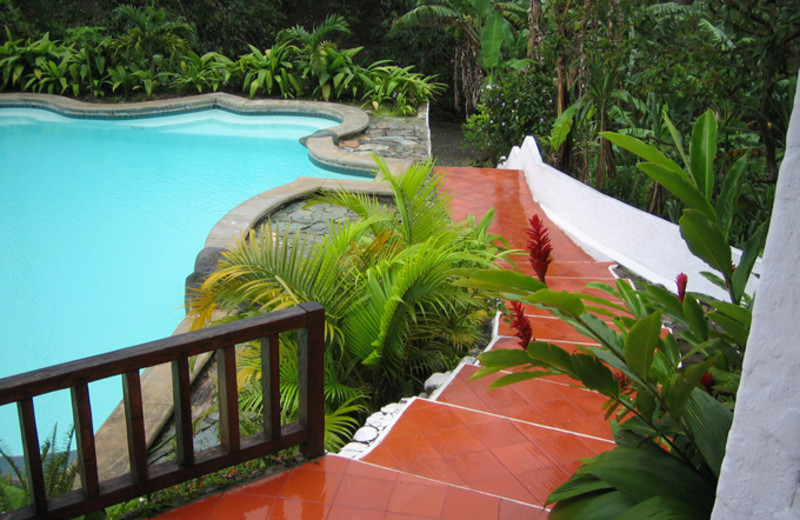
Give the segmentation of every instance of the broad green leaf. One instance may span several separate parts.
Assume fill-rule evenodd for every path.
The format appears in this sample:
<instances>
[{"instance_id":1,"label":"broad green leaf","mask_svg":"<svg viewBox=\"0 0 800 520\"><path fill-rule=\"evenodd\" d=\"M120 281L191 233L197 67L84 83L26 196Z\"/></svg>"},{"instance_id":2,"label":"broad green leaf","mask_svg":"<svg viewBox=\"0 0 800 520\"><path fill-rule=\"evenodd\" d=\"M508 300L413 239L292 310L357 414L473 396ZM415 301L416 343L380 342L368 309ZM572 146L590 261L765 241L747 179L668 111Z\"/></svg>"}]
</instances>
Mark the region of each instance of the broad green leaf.
<instances>
[{"instance_id":1,"label":"broad green leaf","mask_svg":"<svg viewBox=\"0 0 800 520\"><path fill-rule=\"evenodd\" d=\"M521 349L496 349L480 354L478 358L485 367L499 368L501 369L514 367L531 364L532 360L526 351Z\"/></svg>"},{"instance_id":2,"label":"broad green leaf","mask_svg":"<svg viewBox=\"0 0 800 520\"><path fill-rule=\"evenodd\" d=\"M752 319L752 313L750 310L734 304L709 298L702 300L707 304L717 310L722 314L737 322L746 328L750 327Z\"/></svg>"},{"instance_id":3,"label":"broad green leaf","mask_svg":"<svg viewBox=\"0 0 800 520\"><path fill-rule=\"evenodd\" d=\"M704 341L708 340L708 323L702 308L697 301L692 295L687 294L682 305L683 315L689 328L699 341Z\"/></svg>"},{"instance_id":4,"label":"broad green leaf","mask_svg":"<svg viewBox=\"0 0 800 520\"><path fill-rule=\"evenodd\" d=\"M746 286L755 263L765 244L768 228L768 222L764 222L757 229L744 246L742 256L738 265L731 278L731 282L734 299L734 303L738 303L745 292Z\"/></svg>"},{"instance_id":5,"label":"broad green leaf","mask_svg":"<svg viewBox=\"0 0 800 520\"><path fill-rule=\"evenodd\" d=\"M651 393L641 388L637 393L635 401L636 407L639 411L647 420L651 420L653 413L655 410L655 398Z\"/></svg>"},{"instance_id":6,"label":"broad green leaf","mask_svg":"<svg viewBox=\"0 0 800 520\"><path fill-rule=\"evenodd\" d=\"M549 370L538 370L536 371L530 371L516 372L504 375L492 382L489 386L490 389L494 389L524 381L549 376L554 374L554 372Z\"/></svg>"},{"instance_id":7,"label":"broad green leaf","mask_svg":"<svg viewBox=\"0 0 800 520\"><path fill-rule=\"evenodd\" d=\"M614 353L623 357L624 347L624 341L622 335L611 328L607 323L596 317L586 313L580 317L583 324L579 332L600 343Z\"/></svg>"},{"instance_id":8,"label":"broad green leaf","mask_svg":"<svg viewBox=\"0 0 800 520\"><path fill-rule=\"evenodd\" d=\"M641 448L620 447L594 457L577 471L581 474L590 474L608 483L636 503L658 496L662 496L682 502L703 512L710 513L714 501L715 483L708 482L690 466L663 450L646 445Z\"/></svg>"},{"instance_id":9,"label":"broad green leaf","mask_svg":"<svg viewBox=\"0 0 800 520\"><path fill-rule=\"evenodd\" d=\"M559 346L542 342L534 341L528 346L528 356L532 359L539 362L545 366L557 369L572 377L577 379L572 363L571 357L569 353Z\"/></svg>"},{"instance_id":10,"label":"broad green leaf","mask_svg":"<svg viewBox=\"0 0 800 520\"><path fill-rule=\"evenodd\" d=\"M676 295L661 286L648 284L644 287L650 303L664 311L672 318L682 321L684 320L682 306Z\"/></svg>"},{"instance_id":11,"label":"broad green leaf","mask_svg":"<svg viewBox=\"0 0 800 520\"><path fill-rule=\"evenodd\" d=\"M498 66L500 62L500 55L505 33L505 27L508 23L500 10L495 10L486 20L481 36L481 43L480 60L483 68L488 69L492 69Z\"/></svg>"},{"instance_id":12,"label":"broad green leaf","mask_svg":"<svg viewBox=\"0 0 800 520\"><path fill-rule=\"evenodd\" d=\"M708 520L708 514L701 512L685 503L671 498L660 496L656 496L641 502L635 505L616 518L615 520Z\"/></svg>"},{"instance_id":13,"label":"broad green leaf","mask_svg":"<svg viewBox=\"0 0 800 520\"><path fill-rule=\"evenodd\" d=\"M690 150L691 172L697 186L708 200L712 199L714 184L714 176L713 165L716 152L717 125L713 111L709 109L696 121L693 129Z\"/></svg>"},{"instance_id":14,"label":"broad green leaf","mask_svg":"<svg viewBox=\"0 0 800 520\"><path fill-rule=\"evenodd\" d=\"M670 133L676 148L686 168L690 168L690 162L683 145L683 141L681 136L668 116L665 108L662 113L662 115L664 122Z\"/></svg>"},{"instance_id":15,"label":"broad green leaf","mask_svg":"<svg viewBox=\"0 0 800 520\"><path fill-rule=\"evenodd\" d=\"M747 327L723 313L718 311L713 311L708 314L708 318L721 327L725 333L729 334L738 345L742 347L746 345L749 332L749 327Z\"/></svg>"},{"instance_id":16,"label":"broad green leaf","mask_svg":"<svg viewBox=\"0 0 800 520\"><path fill-rule=\"evenodd\" d=\"M574 294L564 291L559 292L548 289L541 289L525 298L526 301L533 304L538 304L555 309L564 314L575 318L579 317L584 311L584 307L582 302L579 297Z\"/></svg>"},{"instance_id":17,"label":"broad green leaf","mask_svg":"<svg viewBox=\"0 0 800 520\"><path fill-rule=\"evenodd\" d=\"M672 415L677 418L681 417L686 403L694 390L703 376L715 362L718 356L697 364L691 365L680 371L674 374L670 381L662 387L662 394L665 404Z\"/></svg>"},{"instance_id":18,"label":"broad green leaf","mask_svg":"<svg viewBox=\"0 0 800 520\"><path fill-rule=\"evenodd\" d=\"M727 438L733 419L733 412L700 388L695 388L686 404L683 415L684 421L693 436L698 448L714 474L718 477L725 453Z\"/></svg>"},{"instance_id":19,"label":"broad green leaf","mask_svg":"<svg viewBox=\"0 0 800 520\"><path fill-rule=\"evenodd\" d=\"M618 294L635 318L643 318L646 314L646 310L641 300L628 281L620 278L617 283Z\"/></svg>"},{"instance_id":20,"label":"broad green leaf","mask_svg":"<svg viewBox=\"0 0 800 520\"><path fill-rule=\"evenodd\" d=\"M548 287L536 278L525 274L512 271L496 269L498 270L479 270L471 272L467 278L453 281L453 285L461 287L468 287L498 292L514 293L519 294L528 294Z\"/></svg>"},{"instance_id":21,"label":"broad green leaf","mask_svg":"<svg viewBox=\"0 0 800 520\"><path fill-rule=\"evenodd\" d=\"M574 121L574 116L578 107L577 101L565 109L554 121L549 139L550 145L553 149L557 149L563 144L570 132Z\"/></svg>"},{"instance_id":22,"label":"broad green leaf","mask_svg":"<svg viewBox=\"0 0 800 520\"><path fill-rule=\"evenodd\" d=\"M653 163L639 163L637 167L668 190L682 201L689 207L700 211L710 218L715 220L716 216L713 208L709 202L698 188L689 180L683 176L661 165Z\"/></svg>"},{"instance_id":23,"label":"broad green leaf","mask_svg":"<svg viewBox=\"0 0 800 520\"><path fill-rule=\"evenodd\" d=\"M575 354L571 356L572 365L577 378L581 381L589 388L609 397L615 397L619 395L620 388L619 384L610 369L594 356L583 354Z\"/></svg>"},{"instance_id":24,"label":"broad green leaf","mask_svg":"<svg viewBox=\"0 0 800 520\"><path fill-rule=\"evenodd\" d=\"M624 349L625 357L629 368L644 381L648 381L648 374L655 350L658 345L662 324L660 311L656 311L649 315L636 321L626 337Z\"/></svg>"},{"instance_id":25,"label":"broad green leaf","mask_svg":"<svg viewBox=\"0 0 800 520\"><path fill-rule=\"evenodd\" d=\"M575 498L564 500L556 504L547 518L551 520L613 520L633 506L634 502L618 491L612 491L582 495Z\"/></svg>"},{"instance_id":26,"label":"broad green leaf","mask_svg":"<svg viewBox=\"0 0 800 520\"><path fill-rule=\"evenodd\" d=\"M600 136L644 159L645 162L654 163L683 177L688 181L689 179L686 173L680 166L657 149L633 137L623 134L612 132L600 132Z\"/></svg>"},{"instance_id":27,"label":"broad green leaf","mask_svg":"<svg viewBox=\"0 0 800 520\"><path fill-rule=\"evenodd\" d=\"M726 175L719 195L716 204L717 224L727 240L739 197L741 188L745 175L748 159L748 155L744 155L737 160Z\"/></svg>"},{"instance_id":28,"label":"broad green leaf","mask_svg":"<svg viewBox=\"0 0 800 520\"><path fill-rule=\"evenodd\" d=\"M731 249L715 222L696 209L686 209L679 221L681 235L692 253L713 268L723 274L725 279L730 279L732 274Z\"/></svg>"},{"instance_id":29,"label":"broad green leaf","mask_svg":"<svg viewBox=\"0 0 800 520\"><path fill-rule=\"evenodd\" d=\"M557 502L601 490L609 490L613 489L606 483L590 475L573 475L572 477L557 488L548 496L547 503Z\"/></svg>"}]
</instances>

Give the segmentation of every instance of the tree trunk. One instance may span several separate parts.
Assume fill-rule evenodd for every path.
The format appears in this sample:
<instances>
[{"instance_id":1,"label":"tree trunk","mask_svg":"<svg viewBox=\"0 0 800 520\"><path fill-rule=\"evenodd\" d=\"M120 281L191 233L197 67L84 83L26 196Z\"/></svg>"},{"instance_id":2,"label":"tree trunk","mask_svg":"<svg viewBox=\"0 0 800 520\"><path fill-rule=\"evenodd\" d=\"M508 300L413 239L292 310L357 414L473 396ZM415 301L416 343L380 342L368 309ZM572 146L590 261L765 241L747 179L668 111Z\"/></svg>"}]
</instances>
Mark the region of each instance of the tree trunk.
<instances>
[{"instance_id":1,"label":"tree trunk","mask_svg":"<svg viewBox=\"0 0 800 520\"><path fill-rule=\"evenodd\" d=\"M541 62L541 55L540 44L542 36L540 24L542 13L541 0L530 0L528 11L529 32L529 36L527 44L527 53L528 57L538 62Z\"/></svg>"}]
</instances>

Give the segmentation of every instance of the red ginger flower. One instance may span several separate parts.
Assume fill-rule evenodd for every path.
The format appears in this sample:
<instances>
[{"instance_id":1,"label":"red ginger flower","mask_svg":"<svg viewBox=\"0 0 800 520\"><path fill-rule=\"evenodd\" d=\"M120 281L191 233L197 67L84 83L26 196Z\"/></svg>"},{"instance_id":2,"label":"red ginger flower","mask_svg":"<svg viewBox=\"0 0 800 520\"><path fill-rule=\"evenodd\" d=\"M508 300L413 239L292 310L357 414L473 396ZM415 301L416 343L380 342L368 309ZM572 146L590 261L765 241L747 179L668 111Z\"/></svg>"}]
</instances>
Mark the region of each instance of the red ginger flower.
<instances>
[{"instance_id":1,"label":"red ginger flower","mask_svg":"<svg viewBox=\"0 0 800 520\"><path fill-rule=\"evenodd\" d=\"M701 378L699 382L706 390L706 391L710 392L710 388L713 383L713 378L712 374L708 371L707 370Z\"/></svg>"},{"instance_id":2,"label":"red ginger flower","mask_svg":"<svg viewBox=\"0 0 800 520\"><path fill-rule=\"evenodd\" d=\"M687 275L685 273L681 273L676 276L676 281L678 293L678 298L681 303L683 303L685 298L688 279Z\"/></svg>"},{"instance_id":3,"label":"red ginger flower","mask_svg":"<svg viewBox=\"0 0 800 520\"><path fill-rule=\"evenodd\" d=\"M530 219L529 224L527 249L529 253L529 260L540 281L544 283L547 270L549 265L552 261L551 253L553 249L549 237L547 228L544 226L539 216L535 214Z\"/></svg>"},{"instance_id":4,"label":"red ginger flower","mask_svg":"<svg viewBox=\"0 0 800 520\"><path fill-rule=\"evenodd\" d=\"M519 344L522 349L526 349L532 338L532 329L530 323L524 311L524 307L521 303L514 301L511 302L513 320L510 326L515 330L515 334L519 339Z\"/></svg>"},{"instance_id":5,"label":"red ginger flower","mask_svg":"<svg viewBox=\"0 0 800 520\"><path fill-rule=\"evenodd\" d=\"M614 371L614 376L619 384L621 391L626 391L630 387L631 381L627 375L622 372L617 370L618 371Z\"/></svg>"}]
</instances>

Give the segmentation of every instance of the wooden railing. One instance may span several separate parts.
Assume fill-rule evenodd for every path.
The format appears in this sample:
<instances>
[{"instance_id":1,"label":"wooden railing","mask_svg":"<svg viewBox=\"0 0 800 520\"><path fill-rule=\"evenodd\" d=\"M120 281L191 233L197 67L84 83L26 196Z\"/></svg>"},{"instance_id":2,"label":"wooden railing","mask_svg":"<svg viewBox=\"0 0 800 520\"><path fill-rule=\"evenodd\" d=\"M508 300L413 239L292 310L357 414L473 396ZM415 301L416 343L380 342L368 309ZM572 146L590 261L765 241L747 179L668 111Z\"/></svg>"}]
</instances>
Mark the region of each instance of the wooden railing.
<instances>
[{"instance_id":1,"label":"wooden railing","mask_svg":"<svg viewBox=\"0 0 800 520\"><path fill-rule=\"evenodd\" d=\"M70 518L138 497L223 468L298 445L310 459L324 453L323 363L324 335L324 309L313 301L293 308L148 343L11 377L0 379L0 405L17 402L24 455L32 504L9 513L5 518ZM81 482L79 489L54 497L47 497L33 403L34 396L65 389L71 392ZM123 389L130 472L109 480L99 481L88 386L91 381L121 375ZM139 370L164 363L172 363L174 413L176 428L177 460L148 466ZM191 410L190 357L212 351L216 353L218 365L220 444L199 452L194 451ZM262 370L264 413L264 432L244 438L240 437L236 370L235 345L258 339L262 340ZM298 329L299 385L299 418L297 422L282 426L280 420L278 334Z\"/></svg>"}]
</instances>

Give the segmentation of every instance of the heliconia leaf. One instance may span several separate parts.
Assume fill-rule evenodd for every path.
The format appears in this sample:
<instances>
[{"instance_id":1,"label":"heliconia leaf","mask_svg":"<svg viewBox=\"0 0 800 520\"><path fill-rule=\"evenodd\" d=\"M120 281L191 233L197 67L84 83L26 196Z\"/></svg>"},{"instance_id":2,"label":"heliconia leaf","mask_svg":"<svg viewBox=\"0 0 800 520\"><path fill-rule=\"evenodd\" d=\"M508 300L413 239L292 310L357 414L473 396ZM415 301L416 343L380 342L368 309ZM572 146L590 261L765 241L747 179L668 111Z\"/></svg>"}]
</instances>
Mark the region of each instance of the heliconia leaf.
<instances>
[{"instance_id":1,"label":"heliconia leaf","mask_svg":"<svg viewBox=\"0 0 800 520\"><path fill-rule=\"evenodd\" d=\"M468 277L452 282L455 286L468 287L492 291L519 294L528 294L548 287L536 278L525 274L512 271L499 270L477 270L469 273Z\"/></svg>"},{"instance_id":2,"label":"heliconia leaf","mask_svg":"<svg viewBox=\"0 0 800 520\"><path fill-rule=\"evenodd\" d=\"M547 370L538 370L536 371L530 371L516 372L504 375L492 382L489 386L490 389L498 388L523 381L549 376L554 374L554 372Z\"/></svg>"},{"instance_id":3,"label":"heliconia leaf","mask_svg":"<svg viewBox=\"0 0 800 520\"><path fill-rule=\"evenodd\" d=\"M548 289L542 289L524 298L527 302L553 308L566 315L576 318L580 316L584 311L584 306L579 297L566 291L559 292Z\"/></svg>"},{"instance_id":4,"label":"heliconia leaf","mask_svg":"<svg viewBox=\"0 0 800 520\"><path fill-rule=\"evenodd\" d=\"M619 395L620 388L619 384L610 369L594 356L583 354L573 354L571 358L573 369L577 379L581 381L589 388L609 397L615 397Z\"/></svg>"},{"instance_id":5,"label":"heliconia leaf","mask_svg":"<svg viewBox=\"0 0 800 520\"><path fill-rule=\"evenodd\" d=\"M750 327L752 319L752 312L748 309L742 307L731 303L708 298L702 300L707 304L717 310L722 314L737 322L746 328Z\"/></svg>"},{"instance_id":6,"label":"heliconia leaf","mask_svg":"<svg viewBox=\"0 0 800 520\"><path fill-rule=\"evenodd\" d=\"M641 389L637 394L635 399L636 407L641 415L650 421L655 410L655 399L652 394Z\"/></svg>"},{"instance_id":7,"label":"heliconia leaf","mask_svg":"<svg viewBox=\"0 0 800 520\"><path fill-rule=\"evenodd\" d=\"M570 354L565 350L559 346L542 342L535 341L530 343L528 350L528 354L531 359L538 361L546 366L559 370L572 377L577 379L576 375L574 371Z\"/></svg>"},{"instance_id":8,"label":"heliconia leaf","mask_svg":"<svg viewBox=\"0 0 800 520\"><path fill-rule=\"evenodd\" d=\"M521 349L496 349L482 353L477 357L485 367L500 368L502 369L531 364L532 360L526 351Z\"/></svg>"},{"instance_id":9,"label":"heliconia leaf","mask_svg":"<svg viewBox=\"0 0 800 520\"><path fill-rule=\"evenodd\" d=\"M733 412L700 388L695 388L686 404L683 416L684 421L694 438L696 445L714 474L718 477L720 473L721 465L725 454L727 438L733 419Z\"/></svg>"},{"instance_id":10,"label":"heliconia leaf","mask_svg":"<svg viewBox=\"0 0 800 520\"><path fill-rule=\"evenodd\" d=\"M682 307L683 315L690 330L700 342L708 340L708 323L702 308L694 297L690 295L686 295Z\"/></svg>"},{"instance_id":11,"label":"heliconia leaf","mask_svg":"<svg viewBox=\"0 0 800 520\"><path fill-rule=\"evenodd\" d=\"M553 491L547 499L547 503L557 502L579 496L585 494L591 493L602 490L612 490L611 486L591 475L574 475Z\"/></svg>"},{"instance_id":12,"label":"heliconia leaf","mask_svg":"<svg viewBox=\"0 0 800 520\"><path fill-rule=\"evenodd\" d=\"M683 321L682 310L682 306L676 295L661 286L657 285L648 284L645 288L649 300L667 313L671 317Z\"/></svg>"},{"instance_id":13,"label":"heliconia leaf","mask_svg":"<svg viewBox=\"0 0 800 520\"><path fill-rule=\"evenodd\" d=\"M617 491L611 490L603 493L585 494L572 499L564 500L556 504L547 518L551 520L614 520L635 504L623 494Z\"/></svg>"},{"instance_id":14,"label":"heliconia leaf","mask_svg":"<svg viewBox=\"0 0 800 520\"><path fill-rule=\"evenodd\" d=\"M723 331L730 335L736 343L742 347L746 345L749 332L749 327L744 326L739 322L731 318L727 315L718 311L715 311L708 313L708 318L721 327Z\"/></svg>"},{"instance_id":15,"label":"heliconia leaf","mask_svg":"<svg viewBox=\"0 0 800 520\"><path fill-rule=\"evenodd\" d=\"M731 249L714 221L696 209L686 209L679 221L681 235L692 253L713 268L723 274L725 279L729 280L732 274Z\"/></svg>"},{"instance_id":16,"label":"heliconia leaf","mask_svg":"<svg viewBox=\"0 0 800 520\"><path fill-rule=\"evenodd\" d=\"M639 448L619 447L611 451L603 453L589 460L577 471L581 474L590 474L606 482L625 495L636 504L653 497L660 496L679 501L697 509L700 513L705 512L707 518L713 506L715 486L706 480L693 468L662 449L648 445Z\"/></svg>"},{"instance_id":17,"label":"heliconia leaf","mask_svg":"<svg viewBox=\"0 0 800 520\"><path fill-rule=\"evenodd\" d=\"M637 320L629 332L625 340L624 352L627 363L631 371L644 381L648 381L648 374L655 350L658 346L662 324L660 311L656 311L643 318Z\"/></svg>"},{"instance_id":18,"label":"heliconia leaf","mask_svg":"<svg viewBox=\"0 0 800 520\"><path fill-rule=\"evenodd\" d=\"M738 304L744 294L750 275L757 259L766 242L768 227L768 222L764 222L757 229L744 245L742 256L738 265L732 276L731 283L734 296L734 303Z\"/></svg>"},{"instance_id":19,"label":"heliconia leaf","mask_svg":"<svg viewBox=\"0 0 800 520\"><path fill-rule=\"evenodd\" d=\"M717 124L713 111L709 109L702 115L698 119L694 125L690 147L691 172L697 186L708 200L712 198L714 185L714 176L713 165L716 152Z\"/></svg>"},{"instance_id":20,"label":"heliconia leaf","mask_svg":"<svg viewBox=\"0 0 800 520\"><path fill-rule=\"evenodd\" d=\"M646 315L646 311L642 302L627 280L621 279L617 281L617 287L619 296L625 303L630 312L637 318L641 318Z\"/></svg>"},{"instance_id":21,"label":"heliconia leaf","mask_svg":"<svg viewBox=\"0 0 800 520\"><path fill-rule=\"evenodd\" d=\"M709 202L697 186L684 175L680 174L661 165L653 163L641 163L636 166L654 180L663 186L682 201L689 207L699 210L711 219L716 219L715 211Z\"/></svg>"},{"instance_id":22,"label":"heliconia leaf","mask_svg":"<svg viewBox=\"0 0 800 520\"><path fill-rule=\"evenodd\" d=\"M733 165L724 179L720 193L717 198L716 209L718 226L727 240L731 225L745 175L748 159L748 155L742 155Z\"/></svg>"},{"instance_id":23,"label":"heliconia leaf","mask_svg":"<svg viewBox=\"0 0 800 520\"><path fill-rule=\"evenodd\" d=\"M676 148L686 168L690 168L690 162L683 145L682 137L668 116L664 108L662 115L664 122L670 133Z\"/></svg>"},{"instance_id":24,"label":"heliconia leaf","mask_svg":"<svg viewBox=\"0 0 800 520\"><path fill-rule=\"evenodd\" d=\"M657 149L635 138L628 135L611 132L600 132L600 136L625 149L633 153L641 158L646 162L657 164L668 170L675 172L677 175L685 177L685 180L689 180L684 171L680 166Z\"/></svg>"},{"instance_id":25,"label":"heliconia leaf","mask_svg":"<svg viewBox=\"0 0 800 520\"><path fill-rule=\"evenodd\" d=\"M675 374L669 382L662 387L662 394L665 404L672 415L676 417L681 417L686 403L702 377L714 363L718 356L716 356L701 363L689 366Z\"/></svg>"},{"instance_id":26,"label":"heliconia leaf","mask_svg":"<svg viewBox=\"0 0 800 520\"><path fill-rule=\"evenodd\" d=\"M668 497L656 496L641 502L632 507L616 518L616 520L708 520L708 514L705 514L685 503Z\"/></svg>"}]
</instances>

